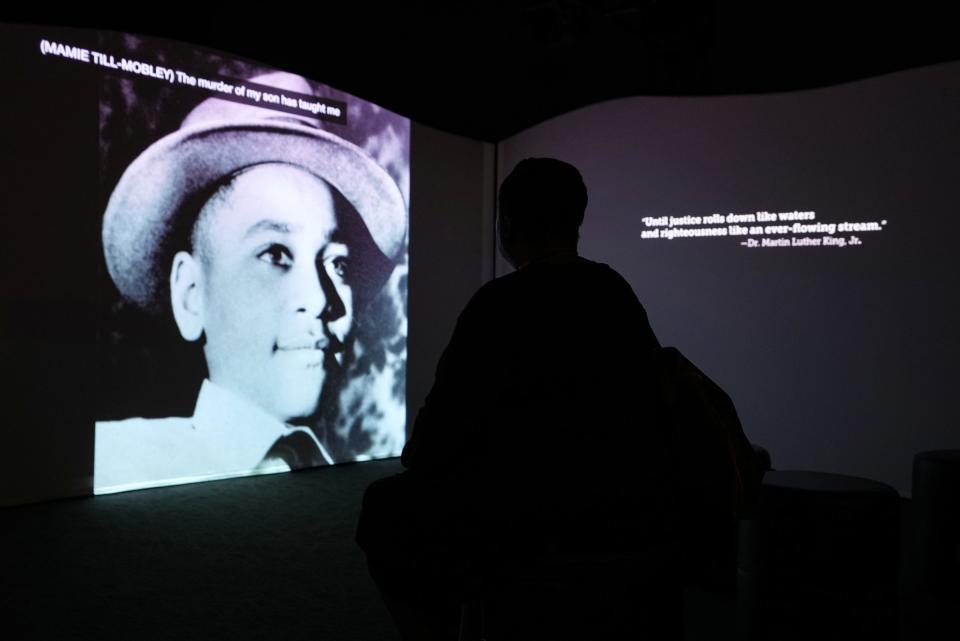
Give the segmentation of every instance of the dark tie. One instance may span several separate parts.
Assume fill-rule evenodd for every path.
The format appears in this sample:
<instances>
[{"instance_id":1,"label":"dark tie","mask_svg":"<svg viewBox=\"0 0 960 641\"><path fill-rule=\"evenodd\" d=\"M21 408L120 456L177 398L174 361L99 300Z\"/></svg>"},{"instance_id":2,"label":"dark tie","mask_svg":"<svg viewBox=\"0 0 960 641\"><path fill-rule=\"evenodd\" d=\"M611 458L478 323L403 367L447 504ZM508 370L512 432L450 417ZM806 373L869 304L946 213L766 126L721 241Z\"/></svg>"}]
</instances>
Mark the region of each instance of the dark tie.
<instances>
[{"instance_id":1,"label":"dark tie","mask_svg":"<svg viewBox=\"0 0 960 641\"><path fill-rule=\"evenodd\" d=\"M328 464L316 444L304 431L295 431L278 439L265 456L265 460L274 459L279 459L285 462L291 470L324 465Z\"/></svg>"}]
</instances>

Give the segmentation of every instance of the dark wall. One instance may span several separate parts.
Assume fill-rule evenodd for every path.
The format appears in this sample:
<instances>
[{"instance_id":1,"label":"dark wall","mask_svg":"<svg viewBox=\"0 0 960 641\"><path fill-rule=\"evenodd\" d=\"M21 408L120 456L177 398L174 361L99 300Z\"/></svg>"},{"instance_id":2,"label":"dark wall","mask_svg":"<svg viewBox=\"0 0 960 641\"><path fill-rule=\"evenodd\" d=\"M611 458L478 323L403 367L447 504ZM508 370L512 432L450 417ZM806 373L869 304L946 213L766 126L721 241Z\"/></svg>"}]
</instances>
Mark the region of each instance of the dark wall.
<instances>
[{"instance_id":1,"label":"dark wall","mask_svg":"<svg viewBox=\"0 0 960 641\"><path fill-rule=\"evenodd\" d=\"M417 411L431 386L437 361L453 330L457 316L475 290L492 276L493 222L493 145L447 134L425 126L414 124L412 132L412 155L410 267L407 391L408 430L412 428Z\"/></svg>"}]
</instances>

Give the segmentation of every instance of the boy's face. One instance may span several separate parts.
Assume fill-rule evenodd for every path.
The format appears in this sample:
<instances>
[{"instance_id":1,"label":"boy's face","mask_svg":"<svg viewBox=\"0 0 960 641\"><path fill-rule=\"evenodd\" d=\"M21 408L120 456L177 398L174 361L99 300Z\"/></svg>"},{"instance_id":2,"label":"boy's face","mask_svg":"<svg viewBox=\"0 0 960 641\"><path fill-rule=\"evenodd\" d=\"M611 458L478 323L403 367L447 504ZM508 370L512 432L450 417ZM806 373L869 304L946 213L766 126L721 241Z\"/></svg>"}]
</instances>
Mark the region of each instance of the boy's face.
<instances>
[{"instance_id":1,"label":"boy's face","mask_svg":"<svg viewBox=\"0 0 960 641\"><path fill-rule=\"evenodd\" d=\"M211 381L251 400L282 421L304 416L316 410L328 370L342 364L344 347L353 326L354 295L350 277L350 249L341 234L329 185L312 174L287 164L258 165L235 178L231 187L211 198L200 213L196 237L202 274L200 291L205 354Z\"/></svg>"}]
</instances>

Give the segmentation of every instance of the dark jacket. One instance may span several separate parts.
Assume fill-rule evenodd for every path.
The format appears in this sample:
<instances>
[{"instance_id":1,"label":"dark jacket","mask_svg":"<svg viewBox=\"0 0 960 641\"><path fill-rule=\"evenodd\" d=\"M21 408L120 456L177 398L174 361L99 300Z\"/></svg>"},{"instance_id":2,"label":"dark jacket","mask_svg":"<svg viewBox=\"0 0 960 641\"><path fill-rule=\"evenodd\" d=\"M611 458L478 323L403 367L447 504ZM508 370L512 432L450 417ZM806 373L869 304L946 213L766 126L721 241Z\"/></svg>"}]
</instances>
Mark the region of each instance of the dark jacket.
<instances>
[{"instance_id":1,"label":"dark jacket","mask_svg":"<svg viewBox=\"0 0 960 641\"><path fill-rule=\"evenodd\" d=\"M533 545L550 532L568 532L567 542L614 541L610 529L627 532L617 521L648 528L642 513L657 514L665 497L667 441L655 414L650 377L657 342L644 309L627 282L609 266L574 257L539 261L487 284L477 292L460 315L452 337L438 365L435 384L420 411L401 459L405 467L423 478L449 487L469 523L489 537L491 531L525 533Z\"/></svg>"}]
</instances>

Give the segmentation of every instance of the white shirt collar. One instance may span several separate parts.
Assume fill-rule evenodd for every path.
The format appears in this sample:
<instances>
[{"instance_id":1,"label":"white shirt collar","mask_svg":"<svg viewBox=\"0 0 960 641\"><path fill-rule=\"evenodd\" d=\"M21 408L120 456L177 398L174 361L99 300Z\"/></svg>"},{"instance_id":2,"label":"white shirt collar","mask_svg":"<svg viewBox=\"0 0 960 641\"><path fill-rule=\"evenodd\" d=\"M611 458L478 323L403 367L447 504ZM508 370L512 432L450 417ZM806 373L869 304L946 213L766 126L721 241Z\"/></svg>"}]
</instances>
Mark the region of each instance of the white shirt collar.
<instances>
[{"instance_id":1,"label":"white shirt collar","mask_svg":"<svg viewBox=\"0 0 960 641\"><path fill-rule=\"evenodd\" d=\"M225 470L269 472L289 469L284 462L276 460L264 461L264 457L278 439L297 431L305 433L313 441L328 464L332 464L333 460L311 430L281 422L247 399L208 380L204 380L199 394L192 420L193 426L200 440L210 445L208 451L216 450L216 457L220 462L220 467Z\"/></svg>"}]
</instances>

